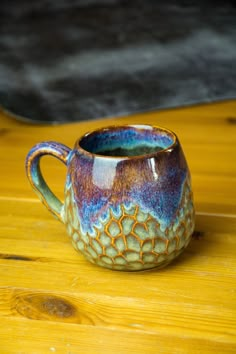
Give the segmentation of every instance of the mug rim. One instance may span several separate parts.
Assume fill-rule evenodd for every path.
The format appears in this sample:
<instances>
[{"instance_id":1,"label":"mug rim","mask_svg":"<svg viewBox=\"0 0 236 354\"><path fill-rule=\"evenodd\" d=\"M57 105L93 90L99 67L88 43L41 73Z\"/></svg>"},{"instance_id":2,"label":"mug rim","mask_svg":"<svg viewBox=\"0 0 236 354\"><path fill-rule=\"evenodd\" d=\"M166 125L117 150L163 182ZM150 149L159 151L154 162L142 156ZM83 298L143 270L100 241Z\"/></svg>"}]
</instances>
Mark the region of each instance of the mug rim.
<instances>
[{"instance_id":1,"label":"mug rim","mask_svg":"<svg viewBox=\"0 0 236 354\"><path fill-rule=\"evenodd\" d=\"M170 153L177 144L178 140L177 135L171 130L167 128L155 125L149 124L119 124L117 125L111 125L98 128L87 132L77 139L75 143L74 149L81 152L81 153L91 157L96 158L123 160L141 159L146 158L150 158L160 154L169 151ZM127 156L129 155L105 155L94 152L87 150L80 145L81 141L87 137L94 134L100 133L111 130L118 130L122 128L129 128L131 127L142 130L146 130L151 128L152 130L165 132L171 138L173 142L167 147L157 151L149 153L137 155Z\"/></svg>"}]
</instances>

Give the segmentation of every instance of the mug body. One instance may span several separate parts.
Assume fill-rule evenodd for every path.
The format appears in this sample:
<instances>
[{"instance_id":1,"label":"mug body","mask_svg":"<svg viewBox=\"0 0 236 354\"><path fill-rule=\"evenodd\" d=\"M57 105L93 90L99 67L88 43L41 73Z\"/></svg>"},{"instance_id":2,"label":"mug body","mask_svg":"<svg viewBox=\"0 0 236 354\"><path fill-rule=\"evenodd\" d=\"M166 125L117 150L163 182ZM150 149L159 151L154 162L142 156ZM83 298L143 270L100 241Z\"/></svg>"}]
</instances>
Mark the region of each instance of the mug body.
<instances>
[{"instance_id":1,"label":"mug body","mask_svg":"<svg viewBox=\"0 0 236 354\"><path fill-rule=\"evenodd\" d=\"M75 249L81 252L91 262L111 269L133 271L165 266L183 251L189 242L194 228L194 211L189 170L178 139L175 134L166 129L151 126L137 125L105 128L87 134L77 141L74 148L70 154L65 191L65 201L63 213L63 218Z\"/></svg>"}]
</instances>

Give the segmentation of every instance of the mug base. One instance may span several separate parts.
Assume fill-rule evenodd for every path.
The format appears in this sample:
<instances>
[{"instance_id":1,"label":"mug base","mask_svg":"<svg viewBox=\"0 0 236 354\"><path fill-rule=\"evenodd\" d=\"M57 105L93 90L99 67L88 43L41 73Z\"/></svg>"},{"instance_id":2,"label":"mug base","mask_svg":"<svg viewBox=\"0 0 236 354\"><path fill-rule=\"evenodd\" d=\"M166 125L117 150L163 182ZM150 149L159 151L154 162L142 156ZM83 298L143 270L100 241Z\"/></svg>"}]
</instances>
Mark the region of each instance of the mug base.
<instances>
[{"instance_id":1,"label":"mug base","mask_svg":"<svg viewBox=\"0 0 236 354\"><path fill-rule=\"evenodd\" d=\"M175 251L168 255L159 255L159 259L163 259L162 261L154 263L149 263L133 262L125 265L113 264L107 264L98 259L94 259L89 257L84 256L89 262L104 268L111 270L129 272L138 272L151 270L155 269L158 270L163 268L170 264L170 263L182 254L182 253L188 245L190 242L191 238L190 236L187 243L180 249Z\"/></svg>"}]
</instances>

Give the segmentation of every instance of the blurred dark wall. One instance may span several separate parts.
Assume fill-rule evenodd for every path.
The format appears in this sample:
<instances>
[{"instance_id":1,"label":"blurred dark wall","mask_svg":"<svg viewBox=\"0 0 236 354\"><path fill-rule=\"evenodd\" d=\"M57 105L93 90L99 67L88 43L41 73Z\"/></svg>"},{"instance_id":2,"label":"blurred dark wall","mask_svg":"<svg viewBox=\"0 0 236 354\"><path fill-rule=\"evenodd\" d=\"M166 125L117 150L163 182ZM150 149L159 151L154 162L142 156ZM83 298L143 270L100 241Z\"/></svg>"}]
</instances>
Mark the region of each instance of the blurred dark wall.
<instances>
[{"instance_id":1,"label":"blurred dark wall","mask_svg":"<svg viewBox=\"0 0 236 354\"><path fill-rule=\"evenodd\" d=\"M109 0L41 1L35 2L23 0L19 1L4 1L0 4L0 104L15 114L36 121L58 122L82 120L166 107L172 107L195 103L219 100L236 97L236 9L232 1L221 2L197 1L168 1L144 0L129 1Z\"/></svg>"}]
</instances>

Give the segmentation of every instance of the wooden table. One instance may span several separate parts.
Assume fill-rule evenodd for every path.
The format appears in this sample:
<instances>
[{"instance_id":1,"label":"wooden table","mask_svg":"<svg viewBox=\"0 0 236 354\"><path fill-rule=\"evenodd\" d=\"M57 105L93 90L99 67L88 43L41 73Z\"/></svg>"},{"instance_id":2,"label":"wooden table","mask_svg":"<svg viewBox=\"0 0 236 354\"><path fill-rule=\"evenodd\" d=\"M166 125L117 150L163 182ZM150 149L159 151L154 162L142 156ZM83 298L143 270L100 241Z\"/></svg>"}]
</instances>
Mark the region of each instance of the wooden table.
<instances>
[{"instance_id":1,"label":"wooden table","mask_svg":"<svg viewBox=\"0 0 236 354\"><path fill-rule=\"evenodd\" d=\"M57 126L38 126L17 121L0 113L0 152L1 156L0 213L0 353L71 353L143 353L236 353L236 166L236 100L220 103L140 114L125 117ZM63 225L54 219L42 205L32 190L25 176L24 159L31 146L43 140L56 140L72 147L77 137L92 129L116 123L151 123L169 128L176 132L181 142L191 170L196 209L196 231L189 247L177 261L162 270L132 273L110 271L90 264L79 254L74 251ZM41 163L45 178L56 194L63 200L63 189L66 170L64 165L51 157L45 157Z\"/></svg>"}]
</instances>

